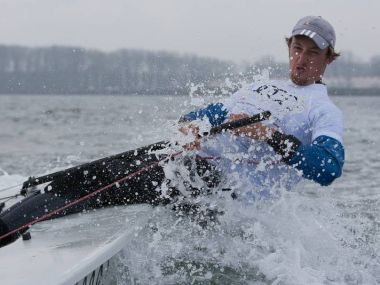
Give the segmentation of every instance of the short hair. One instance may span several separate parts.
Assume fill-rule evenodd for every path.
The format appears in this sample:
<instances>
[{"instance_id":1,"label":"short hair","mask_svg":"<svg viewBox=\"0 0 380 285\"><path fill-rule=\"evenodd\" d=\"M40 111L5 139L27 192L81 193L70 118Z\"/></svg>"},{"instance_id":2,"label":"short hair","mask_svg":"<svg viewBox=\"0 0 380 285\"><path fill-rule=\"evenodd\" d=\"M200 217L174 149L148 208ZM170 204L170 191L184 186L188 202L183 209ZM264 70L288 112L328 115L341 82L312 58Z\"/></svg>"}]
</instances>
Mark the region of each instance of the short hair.
<instances>
[{"instance_id":1,"label":"short hair","mask_svg":"<svg viewBox=\"0 0 380 285\"><path fill-rule=\"evenodd\" d=\"M341 55L340 54L340 53L335 51L333 47L331 46L328 47L327 55L328 57L333 59L334 60ZM293 37L286 37L285 40L288 46L289 47L290 47L292 40Z\"/></svg>"}]
</instances>

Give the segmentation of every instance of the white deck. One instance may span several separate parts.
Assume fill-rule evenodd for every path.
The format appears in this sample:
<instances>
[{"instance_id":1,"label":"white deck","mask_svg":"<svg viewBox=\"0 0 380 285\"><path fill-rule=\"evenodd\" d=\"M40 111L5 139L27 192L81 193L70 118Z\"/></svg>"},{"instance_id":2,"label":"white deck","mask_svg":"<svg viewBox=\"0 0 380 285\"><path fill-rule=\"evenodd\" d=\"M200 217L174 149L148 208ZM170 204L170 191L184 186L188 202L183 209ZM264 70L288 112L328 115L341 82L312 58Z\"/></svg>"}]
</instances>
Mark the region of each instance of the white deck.
<instances>
[{"instance_id":1,"label":"white deck","mask_svg":"<svg viewBox=\"0 0 380 285\"><path fill-rule=\"evenodd\" d=\"M142 226L143 220L147 220L152 212L152 207L139 205L109 208L43 222L34 225L30 230L32 238L28 241L18 240L14 243L0 249L0 272L1 284L10 284L14 285L23 284L74 284L96 268L105 262L122 249L132 232L131 227Z\"/></svg>"}]
</instances>

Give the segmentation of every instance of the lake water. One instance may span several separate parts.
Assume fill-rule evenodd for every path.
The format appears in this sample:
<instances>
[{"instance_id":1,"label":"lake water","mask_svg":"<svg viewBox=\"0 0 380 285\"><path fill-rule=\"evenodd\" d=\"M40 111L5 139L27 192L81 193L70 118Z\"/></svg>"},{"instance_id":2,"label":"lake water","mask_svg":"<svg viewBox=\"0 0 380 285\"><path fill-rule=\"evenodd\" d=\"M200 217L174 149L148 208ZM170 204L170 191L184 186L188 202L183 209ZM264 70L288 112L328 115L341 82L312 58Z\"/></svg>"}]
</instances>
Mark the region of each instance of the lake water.
<instances>
[{"instance_id":1,"label":"lake water","mask_svg":"<svg viewBox=\"0 0 380 285\"><path fill-rule=\"evenodd\" d=\"M113 274L119 284L129 283L134 284L380 284L380 149L378 144L380 137L380 96L340 97L331 98L344 111L346 159L343 176L330 187L321 187L307 181L300 184L295 191L284 193L280 199L268 203L246 206L234 201L223 201L224 214L214 226L205 229L189 218L177 216L169 209L158 206L148 225L133 229L137 238L131 239L117 259L117 268ZM0 96L0 189L20 183L29 176L42 174L165 139L172 135L176 120L187 110L191 109L195 99L181 96Z\"/></svg>"}]
</instances>

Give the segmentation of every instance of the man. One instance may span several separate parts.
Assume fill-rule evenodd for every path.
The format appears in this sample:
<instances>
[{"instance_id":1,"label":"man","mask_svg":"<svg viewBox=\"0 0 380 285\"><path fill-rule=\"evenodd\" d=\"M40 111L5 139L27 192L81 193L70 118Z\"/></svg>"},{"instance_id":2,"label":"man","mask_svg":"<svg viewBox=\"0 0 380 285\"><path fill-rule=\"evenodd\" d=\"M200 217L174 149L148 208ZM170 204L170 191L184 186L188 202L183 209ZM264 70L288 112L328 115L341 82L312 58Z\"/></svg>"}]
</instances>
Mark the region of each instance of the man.
<instances>
[{"instance_id":1,"label":"man","mask_svg":"<svg viewBox=\"0 0 380 285\"><path fill-rule=\"evenodd\" d=\"M327 66L334 61L338 54L334 52L335 42L335 33L333 27L321 17L308 16L299 20L294 27L290 38L287 38L289 57L289 81L256 82L240 90L224 101L184 115L180 121L185 123L181 130L186 134L190 130L197 135L198 130L193 121L207 121L214 126L230 120L234 120L266 110L272 111L273 119L268 124L260 123L238 129L232 133L227 133L202 142L198 139L186 146L190 149L197 149L200 156L211 158L210 162L216 165L227 175L238 173L238 180L246 178L255 186L256 197L268 196L275 189L283 188L290 189L304 177L323 185L328 185L341 175L344 161L344 149L342 140L343 130L342 113L329 99L326 87L321 81Z\"/></svg>"},{"instance_id":2,"label":"man","mask_svg":"<svg viewBox=\"0 0 380 285\"><path fill-rule=\"evenodd\" d=\"M214 126L267 110L271 111L273 119L266 124L258 124L237 129L232 133L225 132L204 141L198 139L187 145L187 149L197 149L198 154L202 159L195 160L197 173L202 177L207 187L196 188L184 181L185 188L195 195L218 183L210 173L216 169L239 189L248 189L253 187L241 187L243 183L248 182L254 186L253 192L237 193L238 197L249 200L270 196L281 188L290 189L303 177L313 180L322 185L329 185L335 179L341 175L344 159L342 115L338 108L328 98L326 87L322 82L324 71L337 55L334 51L335 41L335 32L331 25L320 17L305 17L295 25L291 37L287 40L289 51L289 81L257 82L237 92L223 102L211 104L205 108L184 115L181 120L184 124L181 130L185 133L192 133L198 136L198 126L188 121L206 121ZM19 234L26 230L24 226L49 213L49 218L54 218L92 208L102 207L108 205L142 203L158 204L170 202L183 191L176 185L170 185L181 172L169 173L160 165L161 157L152 151L156 146L152 145L120 155L112 159L97 161L70 169L55 177L42 194L31 195L0 214L0 247L17 239ZM185 165L190 163L190 169L194 161L185 161ZM187 207L179 205L179 210ZM69 203L74 205L68 209ZM60 208L65 210L56 212Z\"/></svg>"}]
</instances>

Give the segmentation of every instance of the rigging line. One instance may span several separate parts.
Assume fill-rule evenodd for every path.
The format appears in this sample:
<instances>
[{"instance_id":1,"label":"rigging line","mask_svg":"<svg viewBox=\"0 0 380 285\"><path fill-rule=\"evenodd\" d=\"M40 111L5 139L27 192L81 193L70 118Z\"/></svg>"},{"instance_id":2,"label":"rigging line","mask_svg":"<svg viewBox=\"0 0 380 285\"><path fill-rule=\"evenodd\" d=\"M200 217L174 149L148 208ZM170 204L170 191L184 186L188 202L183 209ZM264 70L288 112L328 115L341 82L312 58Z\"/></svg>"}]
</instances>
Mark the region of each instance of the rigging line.
<instances>
[{"instance_id":1,"label":"rigging line","mask_svg":"<svg viewBox=\"0 0 380 285\"><path fill-rule=\"evenodd\" d=\"M6 201L8 201L13 198L16 198L22 194L16 194L14 195L3 197L1 197L0 200L2 200L9 199Z\"/></svg>"},{"instance_id":2,"label":"rigging line","mask_svg":"<svg viewBox=\"0 0 380 285\"><path fill-rule=\"evenodd\" d=\"M178 156L184 152L180 151L161 159L146 166L137 171L134 172L114 182L84 196L67 204L64 206L46 214L30 222L11 231L1 236L0 235L0 240L1 240L30 226L36 223L44 220L68 208L92 197L124 181L132 178L151 169L158 164L163 161L168 160L172 157Z\"/></svg>"}]
</instances>

